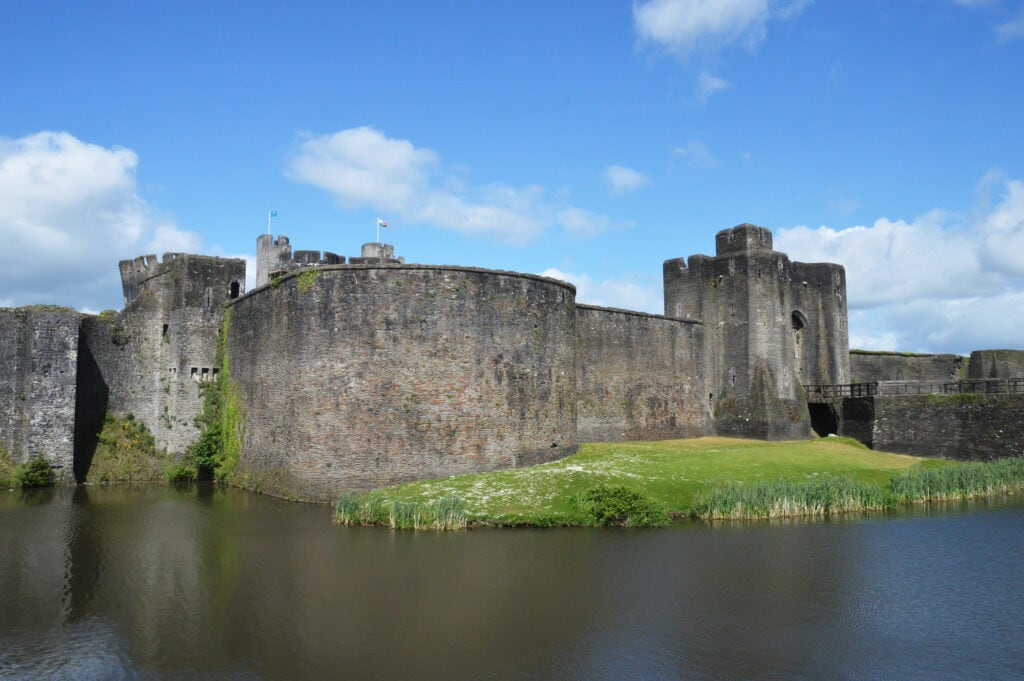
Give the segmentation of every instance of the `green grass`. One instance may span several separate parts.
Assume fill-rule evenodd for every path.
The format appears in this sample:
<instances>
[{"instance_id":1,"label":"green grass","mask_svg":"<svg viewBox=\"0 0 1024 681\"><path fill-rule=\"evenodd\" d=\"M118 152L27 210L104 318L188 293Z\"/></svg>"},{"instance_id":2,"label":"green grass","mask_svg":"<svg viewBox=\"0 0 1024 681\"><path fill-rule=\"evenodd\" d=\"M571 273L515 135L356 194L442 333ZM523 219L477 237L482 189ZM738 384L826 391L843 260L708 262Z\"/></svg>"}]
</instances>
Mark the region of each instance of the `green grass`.
<instances>
[{"instance_id":1,"label":"green grass","mask_svg":"<svg viewBox=\"0 0 1024 681\"><path fill-rule=\"evenodd\" d=\"M825 475L866 483L884 484L893 477L927 460L908 456L875 452L842 438L789 442L768 442L720 438L667 441L583 444L578 453L556 462L527 468L399 485L374 492L371 498L384 506L407 501L426 506L448 496L463 500L469 524L520 525L591 525L576 500L599 486L622 486L642 494L674 516L691 516L697 496L729 484L748 485L762 481L808 482ZM949 464L928 462L930 466Z\"/></svg>"}]
</instances>

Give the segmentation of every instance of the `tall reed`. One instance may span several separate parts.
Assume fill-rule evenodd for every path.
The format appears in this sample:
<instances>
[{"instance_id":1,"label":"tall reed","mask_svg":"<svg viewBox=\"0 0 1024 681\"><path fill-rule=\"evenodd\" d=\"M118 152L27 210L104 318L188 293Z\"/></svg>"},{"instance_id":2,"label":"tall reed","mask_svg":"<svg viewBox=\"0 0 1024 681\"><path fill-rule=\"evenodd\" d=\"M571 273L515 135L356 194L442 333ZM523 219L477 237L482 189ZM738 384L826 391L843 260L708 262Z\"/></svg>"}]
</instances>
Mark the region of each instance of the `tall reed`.
<instances>
[{"instance_id":1,"label":"tall reed","mask_svg":"<svg viewBox=\"0 0 1024 681\"><path fill-rule=\"evenodd\" d=\"M845 476L822 475L806 481L783 480L763 481L750 484L732 483L697 496L691 514L702 519L730 519L787 518L801 516L818 517L833 514L884 510L903 504L959 500L1024 491L1024 457L1013 457L989 462L953 463L937 468L914 469L893 477L883 485L861 481Z\"/></svg>"},{"instance_id":2,"label":"tall reed","mask_svg":"<svg viewBox=\"0 0 1024 681\"><path fill-rule=\"evenodd\" d=\"M385 525L393 529L434 530L440 531L465 529L467 525L467 515L464 502L457 497L445 497L435 502L423 504L413 501L394 500L389 503L374 493L364 494L356 492L345 492L339 499L335 506L334 521L340 524L349 525Z\"/></svg>"}]
</instances>

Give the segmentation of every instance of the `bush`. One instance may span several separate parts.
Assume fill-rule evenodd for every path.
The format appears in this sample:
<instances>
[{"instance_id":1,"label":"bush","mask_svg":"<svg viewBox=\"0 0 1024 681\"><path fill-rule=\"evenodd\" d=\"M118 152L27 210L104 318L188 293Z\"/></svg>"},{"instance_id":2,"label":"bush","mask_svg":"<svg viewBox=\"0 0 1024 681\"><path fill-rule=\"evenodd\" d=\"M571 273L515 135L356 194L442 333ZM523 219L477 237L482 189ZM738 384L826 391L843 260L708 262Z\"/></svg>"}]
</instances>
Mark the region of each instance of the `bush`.
<instances>
[{"instance_id":1,"label":"bush","mask_svg":"<svg viewBox=\"0 0 1024 681\"><path fill-rule=\"evenodd\" d=\"M130 413L121 418L116 417L109 413L105 417L101 430L98 435L96 449L87 476L89 482L117 483L162 480L165 476L165 468L169 460L166 454L157 450L154 438L145 425Z\"/></svg>"},{"instance_id":2,"label":"bush","mask_svg":"<svg viewBox=\"0 0 1024 681\"><path fill-rule=\"evenodd\" d=\"M169 482L174 483L189 483L194 482L197 478L197 470L187 463L183 461L173 465L166 470L166 477Z\"/></svg>"},{"instance_id":3,"label":"bush","mask_svg":"<svg viewBox=\"0 0 1024 681\"><path fill-rule=\"evenodd\" d=\"M591 489L573 498L572 502L590 524L605 526L646 527L663 526L669 524L669 518L663 506L641 493L624 486L602 486Z\"/></svg>"},{"instance_id":4,"label":"bush","mask_svg":"<svg viewBox=\"0 0 1024 681\"><path fill-rule=\"evenodd\" d=\"M13 474L13 486L22 488L47 487L55 485L55 474L48 460L38 455L25 463L15 467Z\"/></svg>"},{"instance_id":5,"label":"bush","mask_svg":"<svg viewBox=\"0 0 1024 681\"><path fill-rule=\"evenodd\" d=\"M7 488L13 485L14 465L8 453L4 447L0 444L0 488Z\"/></svg>"}]
</instances>

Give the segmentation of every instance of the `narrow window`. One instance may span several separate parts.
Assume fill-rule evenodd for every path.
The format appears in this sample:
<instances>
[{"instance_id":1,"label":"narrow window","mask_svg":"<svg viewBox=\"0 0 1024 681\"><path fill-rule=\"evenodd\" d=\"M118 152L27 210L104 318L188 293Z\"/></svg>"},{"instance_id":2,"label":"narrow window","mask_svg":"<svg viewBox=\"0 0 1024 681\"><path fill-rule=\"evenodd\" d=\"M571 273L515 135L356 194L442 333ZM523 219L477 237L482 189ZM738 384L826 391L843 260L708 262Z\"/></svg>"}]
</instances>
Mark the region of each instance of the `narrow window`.
<instances>
[{"instance_id":1,"label":"narrow window","mask_svg":"<svg viewBox=\"0 0 1024 681\"><path fill-rule=\"evenodd\" d=\"M165 323L162 326L162 336L165 337L168 335L169 328L169 324Z\"/></svg>"},{"instance_id":2,"label":"narrow window","mask_svg":"<svg viewBox=\"0 0 1024 681\"><path fill-rule=\"evenodd\" d=\"M233 281L230 286L230 290L229 297L232 299L238 298L240 291L240 287L239 282Z\"/></svg>"}]
</instances>

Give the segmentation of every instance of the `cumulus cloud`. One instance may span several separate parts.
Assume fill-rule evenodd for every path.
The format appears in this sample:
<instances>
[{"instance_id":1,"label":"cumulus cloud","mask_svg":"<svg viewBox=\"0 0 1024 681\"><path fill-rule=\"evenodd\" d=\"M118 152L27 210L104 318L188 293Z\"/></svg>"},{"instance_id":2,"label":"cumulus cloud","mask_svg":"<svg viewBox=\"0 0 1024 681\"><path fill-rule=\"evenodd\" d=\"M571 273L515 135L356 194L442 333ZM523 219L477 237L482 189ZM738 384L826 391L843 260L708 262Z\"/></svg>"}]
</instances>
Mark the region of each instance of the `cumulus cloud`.
<instances>
[{"instance_id":1,"label":"cumulus cloud","mask_svg":"<svg viewBox=\"0 0 1024 681\"><path fill-rule=\"evenodd\" d=\"M869 225L842 229L797 227L777 231L776 248L801 261L829 261L843 264L847 269L851 346L872 349L966 353L973 349L1024 346L1024 264L1024 182L988 176L982 181L980 207L968 218L936 209L911 221L880 219ZM983 199L991 182L998 182L1000 190L993 199Z\"/></svg>"},{"instance_id":2,"label":"cumulus cloud","mask_svg":"<svg viewBox=\"0 0 1024 681\"><path fill-rule=\"evenodd\" d=\"M610 192L615 195L621 195L630 193L650 183L650 178L646 175L630 168L617 165L611 165L606 168L604 172L604 176Z\"/></svg>"},{"instance_id":3,"label":"cumulus cloud","mask_svg":"<svg viewBox=\"0 0 1024 681\"><path fill-rule=\"evenodd\" d=\"M363 126L305 139L287 165L286 173L290 178L316 186L329 192L343 209L369 207L383 214L396 216L407 223L427 224L475 237L484 237L510 244L524 244L536 239L548 228L560 225L578 234L582 232L580 220L566 222L560 216L567 210L589 215L589 232L609 223L607 219L548 198L543 187L533 185L519 188L497 183L468 188L459 178L446 173L438 155L434 151L417 147L407 140L391 138L373 127Z\"/></svg>"},{"instance_id":4,"label":"cumulus cloud","mask_svg":"<svg viewBox=\"0 0 1024 681\"><path fill-rule=\"evenodd\" d=\"M752 50L759 46L766 34L766 25L770 17L788 18L799 14L810 0L795 0L791 2L781 2L777 0L651 0L634 5L634 27L642 40L652 43L683 59L695 53L713 52L737 44Z\"/></svg>"},{"instance_id":5,"label":"cumulus cloud","mask_svg":"<svg viewBox=\"0 0 1024 681\"><path fill-rule=\"evenodd\" d=\"M0 250L0 267L5 275L5 303L12 305L53 303L94 310L120 306L121 299L116 260L141 254L197 250L201 242L197 234L179 230L172 221L159 215L138 193L136 182L137 155L127 148L107 148L81 141L67 132L41 132L17 139L0 138L0 236L6 246Z\"/></svg>"},{"instance_id":6,"label":"cumulus cloud","mask_svg":"<svg viewBox=\"0 0 1024 681\"><path fill-rule=\"evenodd\" d=\"M577 290L576 301L579 303L659 314L663 312L663 297L658 283L645 277L633 277L606 279L598 282L588 275L571 273L550 267L539 275L558 279L573 284Z\"/></svg>"}]
</instances>

